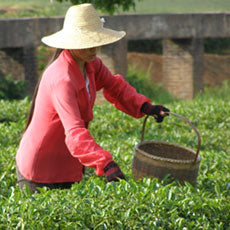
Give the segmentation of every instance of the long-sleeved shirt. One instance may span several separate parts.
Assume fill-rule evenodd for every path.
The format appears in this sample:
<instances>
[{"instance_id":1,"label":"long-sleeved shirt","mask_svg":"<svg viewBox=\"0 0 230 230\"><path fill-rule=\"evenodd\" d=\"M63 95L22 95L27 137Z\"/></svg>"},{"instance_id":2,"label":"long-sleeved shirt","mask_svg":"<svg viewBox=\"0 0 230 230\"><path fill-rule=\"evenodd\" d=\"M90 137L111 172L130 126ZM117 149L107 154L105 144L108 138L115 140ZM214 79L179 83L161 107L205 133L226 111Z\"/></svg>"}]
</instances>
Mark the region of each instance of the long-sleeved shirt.
<instances>
[{"instance_id":1,"label":"long-sleeved shirt","mask_svg":"<svg viewBox=\"0 0 230 230\"><path fill-rule=\"evenodd\" d=\"M81 72L76 62L68 50L64 50L54 62L47 68L42 77L39 87L35 103L34 111L32 119L21 140L16 157L17 166L24 177L35 182L46 183L71 182L81 181L83 166L94 167L96 174L100 176L104 174L103 169L107 164L113 160L111 153L103 149L100 145L96 143L88 128L88 124L93 118L93 108L97 91L103 89L103 93L106 99L114 105L118 109L134 117L138 118L144 116L140 109L143 103L151 101L143 95L137 93L135 89L128 84L120 75L113 75L97 56L93 62L86 63L86 70L89 81L89 88L90 98L87 91L85 79Z\"/></svg>"}]
</instances>

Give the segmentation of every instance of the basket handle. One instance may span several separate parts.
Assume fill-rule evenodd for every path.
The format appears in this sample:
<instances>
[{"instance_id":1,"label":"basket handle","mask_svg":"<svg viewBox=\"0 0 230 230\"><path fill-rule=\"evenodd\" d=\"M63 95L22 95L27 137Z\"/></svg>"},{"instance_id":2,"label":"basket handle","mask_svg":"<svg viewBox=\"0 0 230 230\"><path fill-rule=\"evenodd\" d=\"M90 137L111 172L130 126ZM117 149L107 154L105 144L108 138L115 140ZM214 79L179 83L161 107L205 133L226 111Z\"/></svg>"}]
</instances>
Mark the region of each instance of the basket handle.
<instances>
[{"instance_id":1,"label":"basket handle","mask_svg":"<svg viewBox=\"0 0 230 230\"><path fill-rule=\"evenodd\" d=\"M184 117L178 114L171 112L164 112L166 113L177 117L183 120L188 123L195 132L197 136L198 140L198 142L197 149L194 161L194 165L196 163L200 149L201 143L201 139L200 135L198 131L190 121ZM145 141L144 140L144 136L146 123L147 119L150 116L148 115L147 115L144 120L142 129L141 138L141 142Z\"/></svg>"}]
</instances>

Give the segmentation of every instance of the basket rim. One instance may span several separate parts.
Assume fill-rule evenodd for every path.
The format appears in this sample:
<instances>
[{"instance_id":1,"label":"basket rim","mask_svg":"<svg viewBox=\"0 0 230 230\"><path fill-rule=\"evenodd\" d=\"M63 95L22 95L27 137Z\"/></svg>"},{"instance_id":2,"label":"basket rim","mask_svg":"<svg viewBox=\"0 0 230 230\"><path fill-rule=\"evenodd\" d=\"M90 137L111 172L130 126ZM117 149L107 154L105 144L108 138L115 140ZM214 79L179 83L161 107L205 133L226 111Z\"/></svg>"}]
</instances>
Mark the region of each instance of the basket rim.
<instances>
[{"instance_id":1,"label":"basket rim","mask_svg":"<svg viewBox=\"0 0 230 230\"><path fill-rule=\"evenodd\" d=\"M144 151L138 148L141 146L141 145L151 143L162 144L170 146L174 146L191 152L194 154L194 158L196 154L195 151L187 147L183 146L177 144L164 141L155 141L151 140L153 141L143 141L135 145L135 150L137 150L143 154L143 155L152 159L158 160L164 162L162 161L166 162L182 164L189 164L194 163L194 159L193 159L189 160L182 160L166 158L161 157L149 154ZM198 154L195 164L200 163L201 159L200 154Z\"/></svg>"}]
</instances>

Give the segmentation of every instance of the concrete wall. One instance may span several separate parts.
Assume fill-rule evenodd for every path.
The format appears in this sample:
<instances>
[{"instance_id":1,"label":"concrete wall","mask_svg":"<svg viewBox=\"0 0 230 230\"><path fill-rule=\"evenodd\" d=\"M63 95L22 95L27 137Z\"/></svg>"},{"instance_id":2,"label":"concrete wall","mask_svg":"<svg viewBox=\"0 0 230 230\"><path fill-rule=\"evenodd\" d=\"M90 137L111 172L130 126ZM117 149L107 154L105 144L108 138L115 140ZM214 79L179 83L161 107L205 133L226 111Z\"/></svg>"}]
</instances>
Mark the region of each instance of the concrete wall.
<instances>
[{"instance_id":1,"label":"concrete wall","mask_svg":"<svg viewBox=\"0 0 230 230\"><path fill-rule=\"evenodd\" d=\"M118 30L125 30L127 33L126 39L142 39L187 38L221 37L230 37L230 13L205 13L201 14L157 14L135 15L122 15L110 17L104 15L105 21L105 27L112 28ZM54 32L62 28L63 21L63 17L57 17L47 18L24 18L4 19L0 19L0 48L15 47L22 47L32 43L38 45L40 42L41 37Z\"/></svg>"},{"instance_id":2,"label":"concrete wall","mask_svg":"<svg viewBox=\"0 0 230 230\"><path fill-rule=\"evenodd\" d=\"M105 16L105 26L117 30L125 30L127 34L126 38L117 43L103 47L101 56L106 62L110 69L114 73L122 73L125 77L127 64L126 57L128 40L149 39L164 39L164 63L163 80L166 82L165 87L179 98L188 99L193 98L195 94L203 88L202 58L203 52L202 38L230 37L230 13L205 13L203 14L162 14L132 15L120 15L111 17ZM15 59L15 54L9 51L13 49L22 54L21 60L24 70L25 79L30 82L30 90L32 92L37 78L36 71L37 67L36 52L35 47L41 44L41 38L46 35L56 32L62 28L63 21L63 17L53 17L51 18L29 18L7 19L0 19L0 50L4 51L9 57ZM186 81L186 87L182 90L174 90L184 85ZM188 39L187 45L184 45L184 39Z\"/></svg>"}]
</instances>

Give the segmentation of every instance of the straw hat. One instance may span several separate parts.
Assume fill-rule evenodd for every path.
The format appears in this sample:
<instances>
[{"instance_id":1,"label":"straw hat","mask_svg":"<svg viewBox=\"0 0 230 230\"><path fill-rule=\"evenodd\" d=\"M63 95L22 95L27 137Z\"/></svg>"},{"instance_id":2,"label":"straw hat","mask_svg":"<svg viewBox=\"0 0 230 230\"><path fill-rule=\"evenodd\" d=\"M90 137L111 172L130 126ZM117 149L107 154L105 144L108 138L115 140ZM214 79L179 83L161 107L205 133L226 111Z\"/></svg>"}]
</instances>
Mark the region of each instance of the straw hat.
<instances>
[{"instance_id":1,"label":"straw hat","mask_svg":"<svg viewBox=\"0 0 230 230\"><path fill-rule=\"evenodd\" d=\"M96 47L112 43L118 41L127 34L123 31L117 31L109 29L103 27L104 21L105 20L101 19L92 4L82 4L80 5L71 6L68 10L65 17L64 22L63 28L59 31L51 35L42 38L42 42L49 46L57 48L68 49L84 49L89 48Z\"/></svg>"}]
</instances>

